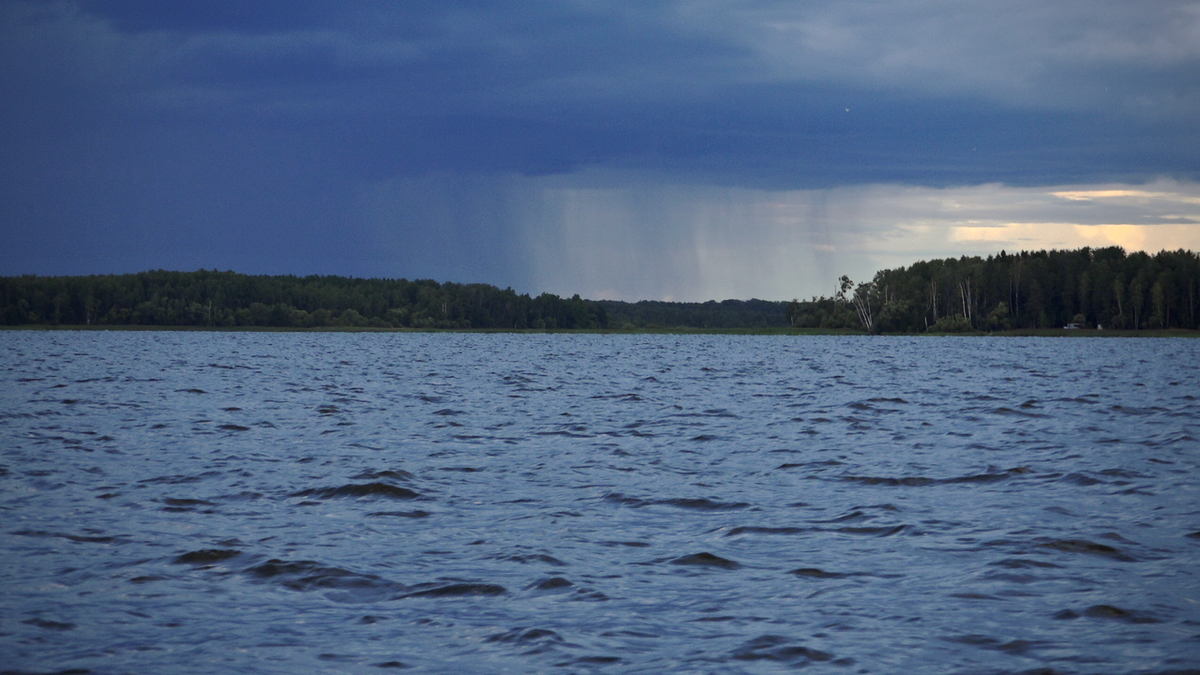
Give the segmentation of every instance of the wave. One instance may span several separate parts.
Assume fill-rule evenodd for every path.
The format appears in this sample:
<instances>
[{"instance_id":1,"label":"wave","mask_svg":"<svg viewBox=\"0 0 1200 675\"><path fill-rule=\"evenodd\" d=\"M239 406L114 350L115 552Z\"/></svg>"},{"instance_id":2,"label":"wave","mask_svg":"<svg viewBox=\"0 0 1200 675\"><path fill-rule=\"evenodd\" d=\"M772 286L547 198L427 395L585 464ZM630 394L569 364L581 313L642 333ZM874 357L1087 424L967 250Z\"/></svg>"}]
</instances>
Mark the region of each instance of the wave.
<instances>
[{"instance_id":1,"label":"wave","mask_svg":"<svg viewBox=\"0 0 1200 675\"><path fill-rule=\"evenodd\" d=\"M704 498L685 498L645 499L629 496L619 493L609 493L604 496L604 500L633 508L640 508L657 505L669 506L684 509L704 511L720 511L745 509L750 507L750 503L740 502L722 502Z\"/></svg>"},{"instance_id":2,"label":"wave","mask_svg":"<svg viewBox=\"0 0 1200 675\"><path fill-rule=\"evenodd\" d=\"M812 663L831 662L836 658L834 654L802 646L785 637L776 635L763 635L747 642L732 653L730 658L741 661L770 661L788 664L792 667L802 667ZM838 665L852 665L854 660L845 659L834 662Z\"/></svg>"},{"instance_id":3,"label":"wave","mask_svg":"<svg viewBox=\"0 0 1200 675\"><path fill-rule=\"evenodd\" d=\"M738 562L718 556L714 554L706 552L693 554L684 556L670 560L670 564L676 565L706 567L734 570L742 567Z\"/></svg>"},{"instance_id":4,"label":"wave","mask_svg":"<svg viewBox=\"0 0 1200 675\"><path fill-rule=\"evenodd\" d=\"M407 500L418 499L423 496L418 493L409 489L378 482L363 484L349 484L337 487L323 488L313 488L299 491L291 494L290 497L310 497L320 499L353 498L381 498Z\"/></svg>"}]
</instances>

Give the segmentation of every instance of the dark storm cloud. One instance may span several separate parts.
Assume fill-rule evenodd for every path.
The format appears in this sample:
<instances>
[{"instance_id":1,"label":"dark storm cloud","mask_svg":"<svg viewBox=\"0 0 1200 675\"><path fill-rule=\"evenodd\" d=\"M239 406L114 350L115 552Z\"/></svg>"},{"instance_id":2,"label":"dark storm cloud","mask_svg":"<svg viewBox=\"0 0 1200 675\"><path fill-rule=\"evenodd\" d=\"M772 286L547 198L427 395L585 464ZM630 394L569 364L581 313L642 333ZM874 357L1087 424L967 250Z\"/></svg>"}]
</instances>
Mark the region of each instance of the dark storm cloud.
<instances>
[{"instance_id":1,"label":"dark storm cloud","mask_svg":"<svg viewBox=\"0 0 1200 675\"><path fill-rule=\"evenodd\" d=\"M978 2L804 2L757 0L706 2L550 0L413 2L280 0L181 2L142 0L10 0L0 7L0 175L1 271L122 271L150 266L227 266L251 271L450 276L520 286L531 283L523 270L484 253L518 261L529 254L516 249L521 222L486 176L558 176L593 170L669 177L673 182L753 190L786 190L887 183L952 186L994 182L1028 186L1152 180L1162 175L1192 181L1200 174L1200 96L1194 74L1200 71L1200 9L1182 0L1136 3L1090 0ZM395 209L384 247L378 245L379 204ZM379 195L380 185L394 185L406 202ZM441 188L414 191L431 174Z\"/></svg>"},{"instance_id":2,"label":"dark storm cloud","mask_svg":"<svg viewBox=\"0 0 1200 675\"><path fill-rule=\"evenodd\" d=\"M1197 49L1187 43L1198 21L1188 3L1003 3L691 3L475 2L411 3L239 2L171 3L91 0L24 20L76 24L78 58L110 59L114 91L86 91L85 106L116 102L168 125L173 117L214 118L225 125L298 124L297 142L347 145L364 154L363 165L385 173L433 169L504 170L538 174L588 166L653 167L690 172L720 183L807 186L899 180L942 185L997 180L1027 183L1195 174L1197 145L1190 114L1196 112ZM51 78L28 87L62 87Z\"/></svg>"}]
</instances>

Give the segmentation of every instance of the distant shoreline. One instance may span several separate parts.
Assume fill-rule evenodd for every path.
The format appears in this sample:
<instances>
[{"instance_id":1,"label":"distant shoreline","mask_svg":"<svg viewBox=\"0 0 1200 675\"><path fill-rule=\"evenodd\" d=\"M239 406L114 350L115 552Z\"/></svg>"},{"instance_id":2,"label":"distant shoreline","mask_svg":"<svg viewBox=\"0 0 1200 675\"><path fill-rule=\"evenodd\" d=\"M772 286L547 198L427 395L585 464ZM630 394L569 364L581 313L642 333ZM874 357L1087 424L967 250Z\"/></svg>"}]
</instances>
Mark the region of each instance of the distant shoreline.
<instances>
[{"instance_id":1,"label":"distant shoreline","mask_svg":"<svg viewBox=\"0 0 1200 675\"><path fill-rule=\"evenodd\" d=\"M828 329L777 327L739 328L652 327L625 329L585 329L413 328L328 326L322 327L287 327L241 326L226 327L147 325L94 325L28 325L0 326L2 331L83 332L111 331L130 332L160 332L164 331L258 333L446 333L469 334L526 334L691 335L870 336L866 331L846 329ZM890 333L878 334L873 337L1037 337L1072 338L1200 338L1200 330L1178 329L1108 330L1055 328L1057 329L1020 329L1007 331L947 333Z\"/></svg>"},{"instance_id":2,"label":"distant shoreline","mask_svg":"<svg viewBox=\"0 0 1200 675\"><path fill-rule=\"evenodd\" d=\"M155 270L133 274L62 277L0 277L0 323L7 325L132 328L138 326L189 329L309 330L324 331L424 330L531 332L579 331L604 332L771 334L940 334L1136 336L1190 335L1200 329L1200 255L1184 250L1127 254L1121 247L1085 248L1074 251L1041 251L922 261L907 267L878 271L870 281L857 284L842 275L833 297L815 297L807 301L729 300L700 302L584 300L579 294L566 298L545 292L534 297L487 284L327 276L258 275L202 270L191 272ZM1110 330L1091 332L1089 326L1104 326Z\"/></svg>"}]
</instances>

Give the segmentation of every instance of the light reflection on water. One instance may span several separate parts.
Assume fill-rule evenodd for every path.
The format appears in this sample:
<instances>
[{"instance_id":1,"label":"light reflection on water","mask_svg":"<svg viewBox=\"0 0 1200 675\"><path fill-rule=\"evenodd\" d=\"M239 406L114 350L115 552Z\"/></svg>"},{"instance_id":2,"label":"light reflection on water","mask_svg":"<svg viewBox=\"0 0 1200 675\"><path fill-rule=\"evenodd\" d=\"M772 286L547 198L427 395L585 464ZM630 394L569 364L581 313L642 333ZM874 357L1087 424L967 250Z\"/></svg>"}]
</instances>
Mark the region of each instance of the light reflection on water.
<instances>
[{"instance_id":1,"label":"light reflection on water","mask_svg":"<svg viewBox=\"0 0 1200 675\"><path fill-rule=\"evenodd\" d=\"M612 672L760 673L808 666L820 672L1166 672L1200 667L1199 342L1187 340L396 334L88 333L5 332L0 353L0 648L6 667L28 672L349 672Z\"/></svg>"}]
</instances>

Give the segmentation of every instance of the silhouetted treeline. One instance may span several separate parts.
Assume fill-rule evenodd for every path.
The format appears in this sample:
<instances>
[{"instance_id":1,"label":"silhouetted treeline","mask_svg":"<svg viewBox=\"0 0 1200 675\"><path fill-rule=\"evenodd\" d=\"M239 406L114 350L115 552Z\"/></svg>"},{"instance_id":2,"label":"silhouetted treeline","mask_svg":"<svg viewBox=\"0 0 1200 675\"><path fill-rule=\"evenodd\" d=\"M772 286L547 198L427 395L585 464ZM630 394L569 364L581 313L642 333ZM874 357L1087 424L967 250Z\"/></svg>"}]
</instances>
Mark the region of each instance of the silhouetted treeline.
<instances>
[{"instance_id":1,"label":"silhouetted treeline","mask_svg":"<svg viewBox=\"0 0 1200 675\"><path fill-rule=\"evenodd\" d=\"M787 302L755 300L740 300L710 301L702 303L643 301L632 303L613 301L601 301L597 303L604 309L613 328L677 327L700 328L746 328L787 327Z\"/></svg>"},{"instance_id":2,"label":"silhouetted treeline","mask_svg":"<svg viewBox=\"0 0 1200 675\"><path fill-rule=\"evenodd\" d=\"M215 271L181 272L156 271L125 275L58 277L0 277L0 319L4 324L316 327L369 327L537 329L649 328L759 328L782 327L866 330L875 333L955 332L1064 327L1128 329L1200 328L1200 257L1189 251L1164 251L1154 255L1109 247L1029 252L926 261L876 273L871 281L856 284L844 275L834 296L788 303L758 300L695 303L591 301L545 294L534 297L487 285L319 276L257 276Z\"/></svg>"},{"instance_id":3,"label":"silhouetted treeline","mask_svg":"<svg viewBox=\"0 0 1200 675\"><path fill-rule=\"evenodd\" d=\"M856 284L843 275L836 296L791 303L787 310L788 322L795 327L862 328L875 333L902 332L955 332L1037 328L1057 328L1073 324L1083 328L1142 329L1199 328L1197 312L1200 293L1200 256L1187 250L1164 251L1152 256L1143 252L1128 254L1121 247L1028 252L919 262L909 267L877 272L872 281Z\"/></svg>"},{"instance_id":4,"label":"silhouetted treeline","mask_svg":"<svg viewBox=\"0 0 1200 675\"><path fill-rule=\"evenodd\" d=\"M428 280L359 279L333 276L258 276L204 270L195 272L155 271L124 275L57 277L27 276L0 278L0 319L6 324L106 325L315 327L512 328L602 328L608 324L603 307L593 301L543 294L535 298L483 284L440 283Z\"/></svg>"}]
</instances>

